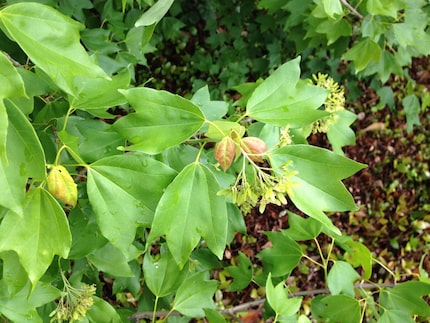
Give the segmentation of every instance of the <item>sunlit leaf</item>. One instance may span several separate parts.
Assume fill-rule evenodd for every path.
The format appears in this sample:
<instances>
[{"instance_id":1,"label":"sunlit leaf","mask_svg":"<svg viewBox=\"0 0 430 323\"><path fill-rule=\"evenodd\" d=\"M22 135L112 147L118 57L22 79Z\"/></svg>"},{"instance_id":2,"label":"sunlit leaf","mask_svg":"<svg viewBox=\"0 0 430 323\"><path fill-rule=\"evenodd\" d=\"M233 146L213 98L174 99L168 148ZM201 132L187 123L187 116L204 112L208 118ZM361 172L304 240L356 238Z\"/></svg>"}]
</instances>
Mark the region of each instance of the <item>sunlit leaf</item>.
<instances>
[{"instance_id":1,"label":"sunlit leaf","mask_svg":"<svg viewBox=\"0 0 430 323\"><path fill-rule=\"evenodd\" d=\"M339 234L339 230L329 219L324 213L324 211L341 211L354 210L357 208L351 195L340 180L350 176L366 166L325 149L308 145L293 145L280 148L276 150L269 156L273 167L279 170L281 166L291 161L292 163L288 170L299 172L290 179L295 185L292 186L293 193L290 197L296 206L302 211L321 222L330 230Z\"/></svg>"},{"instance_id":2,"label":"sunlit leaf","mask_svg":"<svg viewBox=\"0 0 430 323\"><path fill-rule=\"evenodd\" d=\"M26 2L21 3L15 3L2 9L0 13L0 28L15 41L16 41L33 62L47 74L55 83L58 86L67 93L72 95L76 93L75 82L75 76L108 78L101 68L93 62L80 42L79 32L84 26L49 6L38 3Z\"/></svg>"},{"instance_id":3,"label":"sunlit leaf","mask_svg":"<svg viewBox=\"0 0 430 323\"><path fill-rule=\"evenodd\" d=\"M335 113L336 117L336 122L330 126L328 131L327 136L333 148L333 151L339 154L343 155L342 147L355 144L355 135L354 131L349 126L358 118L355 114L347 110L343 110Z\"/></svg>"},{"instance_id":4,"label":"sunlit leaf","mask_svg":"<svg viewBox=\"0 0 430 323\"><path fill-rule=\"evenodd\" d=\"M109 79L105 78L97 78L85 76L86 77L78 76L75 79L75 88L76 88L74 96L70 96L69 99L70 104L73 108L85 110L98 109L105 109L126 103L126 98L117 90L127 88L130 80L130 71L127 69Z\"/></svg>"},{"instance_id":5,"label":"sunlit leaf","mask_svg":"<svg viewBox=\"0 0 430 323\"><path fill-rule=\"evenodd\" d=\"M125 148L128 150L136 150L151 154L156 154L161 152L165 149L181 143L186 140L201 128L205 120L204 115L196 105L190 101L177 95L164 91L158 91L153 89L141 87L127 90L119 92L124 94L130 104L135 108L136 112L121 118L114 124L114 128L123 136L130 141L133 145Z\"/></svg>"},{"instance_id":6,"label":"sunlit leaf","mask_svg":"<svg viewBox=\"0 0 430 323\"><path fill-rule=\"evenodd\" d=\"M178 264L182 267L187 261L192 251L197 245L202 237L215 255L222 258L226 242L228 219L225 199L217 194L220 187L215 177L207 167L198 163L193 163L184 168L165 191L157 207L148 241L152 241L156 238L165 235L169 249Z\"/></svg>"},{"instance_id":7,"label":"sunlit leaf","mask_svg":"<svg viewBox=\"0 0 430 323\"><path fill-rule=\"evenodd\" d=\"M224 101L217 101L211 100L208 86L206 85L198 90L191 99L192 102L199 106L204 114L206 119L212 121L221 119L228 111L228 103Z\"/></svg>"},{"instance_id":8,"label":"sunlit leaf","mask_svg":"<svg viewBox=\"0 0 430 323\"><path fill-rule=\"evenodd\" d=\"M65 213L59 204L48 192L41 188L37 188L29 191L26 195L23 216L19 216L10 211L7 213L0 226L0 251L14 250L18 255L21 263L34 286L50 265L55 255L67 258L71 245L71 235Z\"/></svg>"},{"instance_id":9,"label":"sunlit leaf","mask_svg":"<svg viewBox=\"0 0 430 323\"><path fill-rule=\"evenodd\" d=\"M247 113L253 118L259 121L274 125L283 126L288 125L293 128L299 128L307 125L327 115L327 112L318 109L326 99L327 91L323 88L310 85L304 82L300 82L300 57L299 57L284 64L280 67L254 90L247 104Z\"/></svg>"},{"instance_id":10,"label":"sunlit leaf","mask_svg":"<svg viewBox=\"0 0 430 323\"><path fill-rule=\"evenodd\" d=\"M159 0L149 9L136 21L135 25L136 27L143 26L149 26L159 22L167 12L171 6L173 4L174 0Z\"/></svg>"},{"instance_id":11,"label":"sunlit leaf","mask_svg":"<svg viewBox=\"0 0 430 323\"><path fill-rule=\"evenodd\" d=\"M214 280L206 280L205 277L206 276L205 272L199 272L187 278L178 289L173 304L173 309L187 316L194 317L204 317L205 315L203 308L215 308L212 298L217 288L218 282Z\"/></svg>"},{"instance_id":12,"label":"sunlit leaf","mask_svg":"<svg viewBox=\"0 0 430 323\"><path fill-rule=\"evenodd\" d=\"M103 235L115 246L126 254L129 247L135 237L137 226L150 226L155 209L165 187L170 183L176 172L167 166L149 157L138 154L128 154L103 158L88 166L87 190L89 199L97 218L97 222Z\"/></svg>"},{"instance_id":13,"label":"sunlit leaf","mask_svg":"<svg viewBox=\"0 0 430 323\"><path fill-rule=\"evenodd\" d=\"M356 44L347 52L343 55L343 59L353 61L356 73L360 72L367 67L370 62L378 62L381 58L382 50L376 42L369 38L360 41Z\"/></svg>"},{"instance_id":14,"label":"sunlit leaf","mask_svg":"<svg viewBox=\"0 0 430 323\"><path fill-rule=\"evenodd\" d=\"M30 284L28 284L16 294L12 298L8 293L3 281L0 281L0 312L6 317L14 322L33 322L42 323L43 321L37 312L37 308L56 299L61 295L61 291L49 284L40 282L32 289Z\"/></svg>"}]
</instances>

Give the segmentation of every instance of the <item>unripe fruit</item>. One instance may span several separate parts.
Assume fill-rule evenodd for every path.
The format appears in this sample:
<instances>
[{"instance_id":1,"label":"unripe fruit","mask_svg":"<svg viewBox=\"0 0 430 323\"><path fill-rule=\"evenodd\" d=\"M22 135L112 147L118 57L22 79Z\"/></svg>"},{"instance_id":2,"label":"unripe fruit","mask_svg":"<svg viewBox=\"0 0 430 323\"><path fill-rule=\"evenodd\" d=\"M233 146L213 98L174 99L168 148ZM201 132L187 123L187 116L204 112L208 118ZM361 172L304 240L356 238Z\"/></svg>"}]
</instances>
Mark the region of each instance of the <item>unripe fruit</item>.
<instances>
[{"instance_id":1,"label":"unripe fruit","mask_svg":"<svg viewBox=\"0 0 430 323\"><path fill-rule=\"evenodd\" d=\"M240 144L244 152L248 155L251 160L258 162L263 162L262 156L261 155L265 153L267 151L267 147L264 141L259 138L255 137L243 137Z\"/></svg>"}]
</instances>

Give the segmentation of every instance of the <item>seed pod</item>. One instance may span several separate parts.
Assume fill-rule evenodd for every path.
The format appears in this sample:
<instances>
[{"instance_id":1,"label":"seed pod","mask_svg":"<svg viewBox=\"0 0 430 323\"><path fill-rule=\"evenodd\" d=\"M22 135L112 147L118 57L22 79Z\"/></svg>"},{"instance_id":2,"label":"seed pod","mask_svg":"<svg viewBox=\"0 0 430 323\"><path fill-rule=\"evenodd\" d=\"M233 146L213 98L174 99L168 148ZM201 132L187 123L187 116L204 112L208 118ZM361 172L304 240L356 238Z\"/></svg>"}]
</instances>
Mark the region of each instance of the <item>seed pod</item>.
<instances>
[{"instance_id":1,"label":"seed pod","mask_svg":"<svg viewBox=\"0 0 430 323\"><path fill-rule=\"evenodd\" d=\"M235 156L236 152L236 145L232 138L228 136L226 136L220 141L215 145L214 154L215 159L217 160L223 170L226 171L231 165Z\"/></svg>"},{"instance_id":2,"label":"seed pod","mask_svg":"<svg viewBox=\"0 0 430 323\"><path fill-rule=\"evenodd\" d=\"M245 152L251 159L252 160L258 162L263 162L262 156L261 155L267 151L267 148L265 142L259 138L255 137L244 137L241 141L241 147Z\"/></svg>"},{"instance_id":3,"label":"seed pod","mask_svg":"<svg viewBox=\"0 0 430 323\"><path fill-rule=\"evenodd\" d=\"M65 167L58 165L52 167L47 178L48 187L49 191L53 196L61 201L65 204L75 206L77 201L77 186L73 179Z\"/></svg>"}]
</instances>

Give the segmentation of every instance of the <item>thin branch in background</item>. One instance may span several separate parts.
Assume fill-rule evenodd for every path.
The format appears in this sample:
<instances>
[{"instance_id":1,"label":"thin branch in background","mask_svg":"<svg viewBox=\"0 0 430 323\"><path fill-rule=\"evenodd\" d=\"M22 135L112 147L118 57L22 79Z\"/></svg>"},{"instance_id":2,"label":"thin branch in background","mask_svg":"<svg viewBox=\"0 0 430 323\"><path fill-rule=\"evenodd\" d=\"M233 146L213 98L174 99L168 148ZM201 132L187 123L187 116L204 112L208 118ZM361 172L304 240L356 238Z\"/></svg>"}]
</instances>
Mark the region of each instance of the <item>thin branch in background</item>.
<instances>
[{"instance_id":1,"label":"thin branch in background","mask_svg":"<svg viewBox=\"0 0 430 323\"><path fill-rule=\"evenodd\" d=\"M342 4L350 10L353 14L361 19L365 18L353 7L346 1L348 0L340 0Z\"/></svg>"},{"instance_id":2,"label":"thin branch in background","mask_svg":"<svg viewBox=\"0 0 430 323\"><path fill-rule=\"evenodd\" d=\"M252 301L235 306L231 308L217 310L221 314L227 314L233 316L237 313L263 304L267 299L263 298L253 301ZM377 284L365 283L353 285L355 289L366 289L371 290L381 288L390 288L395 286L397 284L389 283ZM318 295L323 294L328 294L330 293L329 289L315 289L317 290L299 291L295 292L291 294L291 297L306 296ZM153 311L143 312L136 313L130 316L129 320L136 322L138 322L143 319L151 319L154 315ZM155 313L155 317L162 317L166 316L170 312L166 311L158 311ZM169 314L176 316L181 315L178 311L174 311Z\"/></svg>"}]
</instances>

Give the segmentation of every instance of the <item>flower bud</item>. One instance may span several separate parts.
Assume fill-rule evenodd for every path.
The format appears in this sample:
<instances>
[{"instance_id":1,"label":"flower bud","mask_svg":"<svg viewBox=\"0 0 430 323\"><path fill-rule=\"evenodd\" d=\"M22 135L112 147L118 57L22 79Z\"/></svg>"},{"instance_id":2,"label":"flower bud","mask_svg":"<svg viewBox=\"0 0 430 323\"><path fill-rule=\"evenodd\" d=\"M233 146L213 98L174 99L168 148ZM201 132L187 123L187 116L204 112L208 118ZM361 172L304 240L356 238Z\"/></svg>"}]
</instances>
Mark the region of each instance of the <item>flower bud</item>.
<instances>
[{"instance_id":1,"label":"flower bud","mask_svg":"<svg viewBox=\"0 0 430 323\"><path fill-rule=\"evenodd\" d=\"M267 148L265 142L259 138L255 137L244 137L241 141L241 147L244 151L249 156L251 160L258 162L263 162L262 156L261 155L267 151Z\"/></svg>"},{"instance_id":2,"label":"flower bud","mask_svg":"<svg viewBox=\"0 0 430 323\"><path fill-rule=\"evenodd\" d=\"M231 137L227 136L220 141L215 145L214 156L215 158L218 162L223 170L226 171L231 165L233 161L236 154L236 145L234 141Z\"/></svg>"}]
</instances>

